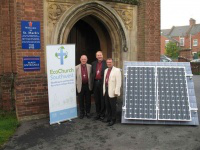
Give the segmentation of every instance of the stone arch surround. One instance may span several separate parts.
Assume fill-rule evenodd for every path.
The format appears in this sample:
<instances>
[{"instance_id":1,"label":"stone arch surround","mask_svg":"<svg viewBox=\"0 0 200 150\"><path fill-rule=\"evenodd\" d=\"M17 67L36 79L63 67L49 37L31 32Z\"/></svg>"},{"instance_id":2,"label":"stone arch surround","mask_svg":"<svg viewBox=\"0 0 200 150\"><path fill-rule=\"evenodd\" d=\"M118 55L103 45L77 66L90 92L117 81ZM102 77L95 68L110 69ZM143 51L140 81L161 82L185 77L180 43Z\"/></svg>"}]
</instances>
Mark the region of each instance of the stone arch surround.
<instances>
[{"instance_id":1,"label":"stone arch surround","mask_svg":"<svg viewBox=\"0 0 200 150\"><path fill-rule=\"evenodd\" d=\"M80 4L76 5L72 7L68 10L64 12L64 13L59 19L53 31L51 41L52 44L62 44L66 43L69 32L77 21L87 16L93 16L100 20L102 23L106 28L110 36L112 44L112 57L114 58L115 64L116 66L121 67L122 63L120 62L123 50L124 52L128 51L127 35L124 23L123 22L119 15L110 7L109 6L105 6L103 2L99 2L95 1L97 2L84 2Z\"/></svg>"}]
</instances>

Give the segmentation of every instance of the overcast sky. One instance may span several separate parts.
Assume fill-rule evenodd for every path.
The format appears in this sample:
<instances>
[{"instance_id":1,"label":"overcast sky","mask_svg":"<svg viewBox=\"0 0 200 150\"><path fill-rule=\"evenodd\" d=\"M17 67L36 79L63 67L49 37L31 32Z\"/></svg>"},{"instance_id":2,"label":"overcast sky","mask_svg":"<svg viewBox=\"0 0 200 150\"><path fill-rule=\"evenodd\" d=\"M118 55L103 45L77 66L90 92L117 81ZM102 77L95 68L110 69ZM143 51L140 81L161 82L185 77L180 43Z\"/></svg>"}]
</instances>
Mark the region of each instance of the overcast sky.
<instances>
[{"instance_id":1,"label":"overcast sky","mask_svg":"<svg viewBox=\"0 0 200 150\"><path fill-rule=\"evenodd\" d=\"M196 23L200 24L200 0L161 0L161 29L169 29L173 26L180 26L189 25L189 19L192 18L196 20Z\"/></svg>"}]
</instances>

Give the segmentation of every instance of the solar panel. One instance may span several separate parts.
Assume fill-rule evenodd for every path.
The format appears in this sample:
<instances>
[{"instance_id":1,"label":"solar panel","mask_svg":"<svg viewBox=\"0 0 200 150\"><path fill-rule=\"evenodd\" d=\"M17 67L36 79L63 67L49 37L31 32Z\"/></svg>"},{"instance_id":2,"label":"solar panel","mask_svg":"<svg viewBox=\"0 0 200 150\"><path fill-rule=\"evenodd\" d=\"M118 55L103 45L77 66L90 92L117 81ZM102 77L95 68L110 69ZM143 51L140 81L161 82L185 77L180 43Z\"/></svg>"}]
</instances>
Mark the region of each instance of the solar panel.
<instances>
[{"instance_id":1,"label":"solar panel","mask_svg":"<svg viewBox=\"0 0 200 150\"><path fill-rule=\"evenodd\" d=\"M155 120L157 119L156 106L156 98L155 100L156 95L156 91L155 74L155 67L128 67L127 71L126 86L126 107L125 118L128 119L140 119L151 120Z\"/></svg>"},{"instance_id":2,"label":"solar panel","mask_svg":"<svg viewBox=\"0 0 200 150\"><path fill-rule=\"evenodd\" d=\"M181 125L199 125L196 100L193 83L191 70L190 63L182 63L172 62L168 63L158 62L124 62L124 77L123 92L122 123L145 124L158 124Z\"/></svg>"},{"instance_id":3,"label":"solar panel","mask_svg":"<svg viewBox=\"0 0 200 150\"><path fill-rule=\"evenodd\" d=\"M188 94L186 77L185 68L180 68L174 67L176 68L170 67L158 67L157 70L158 80L157 84L158 90L158 119L161 120L185 121L191 121L191 114L190 110Z\"/></svg>"}]
</instances>

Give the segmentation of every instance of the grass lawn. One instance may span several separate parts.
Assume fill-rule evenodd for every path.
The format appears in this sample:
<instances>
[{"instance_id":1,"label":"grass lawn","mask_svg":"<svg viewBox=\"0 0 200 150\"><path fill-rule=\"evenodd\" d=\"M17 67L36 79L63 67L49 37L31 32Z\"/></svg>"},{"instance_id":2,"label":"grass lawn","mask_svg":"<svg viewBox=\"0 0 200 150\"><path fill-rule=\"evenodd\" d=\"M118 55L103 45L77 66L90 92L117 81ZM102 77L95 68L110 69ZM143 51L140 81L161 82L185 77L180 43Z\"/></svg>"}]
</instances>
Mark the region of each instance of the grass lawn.
<instances>
[{"instance_id":1,"label":"grass lawn","mask_svg":"<svg viewBox=\"0 0 200 150\"><path fill-rule=\"evenodd\" d=\"M16 129L19 125L18 121L17 120L15 112L5 112L0 110L0 149L2 146L9 138L10 137L13 135L16 130Z\"/></svg>"}]
</instances>

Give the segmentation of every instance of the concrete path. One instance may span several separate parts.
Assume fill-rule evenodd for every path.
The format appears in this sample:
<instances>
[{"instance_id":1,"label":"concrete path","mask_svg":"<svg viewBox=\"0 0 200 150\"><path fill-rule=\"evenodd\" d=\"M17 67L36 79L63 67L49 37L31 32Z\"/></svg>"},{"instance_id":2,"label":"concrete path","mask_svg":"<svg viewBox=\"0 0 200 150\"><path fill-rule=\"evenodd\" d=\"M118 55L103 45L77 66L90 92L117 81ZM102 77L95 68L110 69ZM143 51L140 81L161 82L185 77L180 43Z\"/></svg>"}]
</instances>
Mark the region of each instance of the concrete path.
<instances>
[{"instance_id":1,"label":"concrete path","mask_svg":"<svg viewBox=\"0 0 200 150\"><path fill-rule=\"evenodd\" d=\"M119 150L185 150L200 150L200 126L179 126L157 125L128 125L120 124L120 112L118 112L118 122L112 127L107 127L106 124L99 121L93 121L90 119L84 118L83 120L75 119L70 122L66 122L59 125L58 124L50 126L48 119L44 119L25 122L19 127L16 133L5 146L3 149L6 150L73 150L86 150L84 149L93 150L112 150L110 149ZM200 80L200 76L194 76L195 90L198 103L198 108L200 109ZM118 111L122 107L118 107ZM200 117L200 115L200 111L198 113Z\"/></svg>"}]
</instances>

